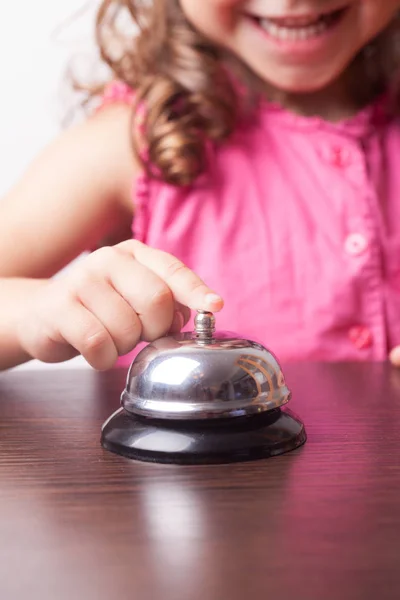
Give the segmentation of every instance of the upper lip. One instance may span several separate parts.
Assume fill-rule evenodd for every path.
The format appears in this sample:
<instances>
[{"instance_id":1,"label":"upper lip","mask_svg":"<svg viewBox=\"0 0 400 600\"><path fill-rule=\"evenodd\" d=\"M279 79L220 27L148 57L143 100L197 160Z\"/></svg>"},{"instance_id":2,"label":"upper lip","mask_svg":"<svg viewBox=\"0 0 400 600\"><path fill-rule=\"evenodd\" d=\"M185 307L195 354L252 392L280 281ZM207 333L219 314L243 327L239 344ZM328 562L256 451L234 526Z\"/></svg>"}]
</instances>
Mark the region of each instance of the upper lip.
<instances>
[{"instance_id":1,"label":"upper lip","mask_svg":"<svg viewBox=\"0 0 400 600\"><path fill-rule=\"evenodd\" d=\"M335 7L332 8L310 13L294 13L282 15L283 14L275 14L263 15L254 13L249 15L254 18L261 20L263 19L277 21L309 21L316 20L323 16L332 14L343 10L348 7L348 4Z\"/></svg>"}]
</instances>

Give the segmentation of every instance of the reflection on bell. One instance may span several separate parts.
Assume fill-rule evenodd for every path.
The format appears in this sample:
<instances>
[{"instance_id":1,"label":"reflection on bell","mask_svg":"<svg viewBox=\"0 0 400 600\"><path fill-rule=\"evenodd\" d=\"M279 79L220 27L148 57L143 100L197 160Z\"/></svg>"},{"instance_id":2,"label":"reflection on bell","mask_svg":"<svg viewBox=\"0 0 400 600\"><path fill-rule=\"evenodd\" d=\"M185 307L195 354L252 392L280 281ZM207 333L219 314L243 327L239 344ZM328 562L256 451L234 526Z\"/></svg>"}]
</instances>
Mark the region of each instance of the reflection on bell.
<instances>
[{"instance_id":1,"label":"reflection on bell","mask_svg":"<svg viewBox=\"0 0 400 600\"><path fill-rule=\"evenodd\" d=\"M195 320L195 332L160 338L141 351L131 365L121 400L122 407L102 426L101 444L108 450L133 459L156 462L194 464L235 462L278 455L298 447L307 440L303 423L285 407L291 396L279 364L273 355L261 345L238 337L234 334L215 331L215 317L210 313L199 312Z\"/></svg>"}]
</instances>

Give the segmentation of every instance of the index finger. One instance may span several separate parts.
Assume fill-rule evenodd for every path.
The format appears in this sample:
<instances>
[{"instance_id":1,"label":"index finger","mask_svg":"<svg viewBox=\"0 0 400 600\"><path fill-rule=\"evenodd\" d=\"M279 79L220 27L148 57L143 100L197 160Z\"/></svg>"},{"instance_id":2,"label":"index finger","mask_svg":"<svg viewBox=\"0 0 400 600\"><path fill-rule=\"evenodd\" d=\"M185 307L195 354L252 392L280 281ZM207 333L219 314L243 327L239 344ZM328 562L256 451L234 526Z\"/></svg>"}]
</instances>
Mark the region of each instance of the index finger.
<instances>
[{"instance_id":1,"label":"index finger","mask_svg":"<svg viewBox=\"0 0 400 600\"><path fill-rule=\"evenodd\" d=\"M165 281L177 301L193 310L201 310L213 312L219 312L223 307L223 299L205 284L203 280L173 255L157 249L152 248L136 240L129 240L118 245L117 247L133 256L135 259L148 268Z\"/></svg>"}]
</instances>

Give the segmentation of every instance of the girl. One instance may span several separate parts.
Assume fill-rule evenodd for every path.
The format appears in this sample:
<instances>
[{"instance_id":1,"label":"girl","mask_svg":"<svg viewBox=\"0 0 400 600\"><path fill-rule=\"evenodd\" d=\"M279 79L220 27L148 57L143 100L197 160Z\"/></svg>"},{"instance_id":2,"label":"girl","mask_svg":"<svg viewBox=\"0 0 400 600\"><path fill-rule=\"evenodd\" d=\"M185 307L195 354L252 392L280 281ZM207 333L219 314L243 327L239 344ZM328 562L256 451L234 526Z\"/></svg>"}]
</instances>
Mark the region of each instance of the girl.
<instances>
[{"instance_id":1,"label":"girl","mask_svg":"<svg viewBox=\"0 0 400 600\"><path fill-rule=\"evenodd\" d=\"M400 135L396 81L400 53L398 43L400 0L175 0L104 0L98 13L97 36L103 60L110 66L114 84L91 92L92 99L101 93L101 106L86 122L62 135L38 159L0 205L0 367L4 369L33 358L49 362L65 361L80 352L95 369L108 369L140 343L183 328L195 309L219 311L218 326L261 340L283 360L386 360L400 363L400 175ZM85 250L99 248L55 278L57 272ZM127 16L137 29L127 28Z\"/></svg>"}]
</instances>

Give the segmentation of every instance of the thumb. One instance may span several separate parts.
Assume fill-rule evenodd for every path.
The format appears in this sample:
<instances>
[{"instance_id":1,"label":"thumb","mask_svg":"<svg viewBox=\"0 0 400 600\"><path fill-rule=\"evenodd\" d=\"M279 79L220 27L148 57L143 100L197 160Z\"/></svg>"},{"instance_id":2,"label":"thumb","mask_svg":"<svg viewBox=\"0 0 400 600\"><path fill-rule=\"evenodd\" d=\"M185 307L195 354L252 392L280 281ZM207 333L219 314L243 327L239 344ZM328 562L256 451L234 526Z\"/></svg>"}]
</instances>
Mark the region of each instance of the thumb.
<instances>
[{"instance_id":1,"label":"thumb","mask_svg":"<svg viewBox=\"0 0 400 600\"><path fill-rule=\"evenodd\" d=\"M400 367L400 346L395 346L391 351L389 355L389 359L393 366L394 365L396 367Z\"/></svg>"}]
</instances>

